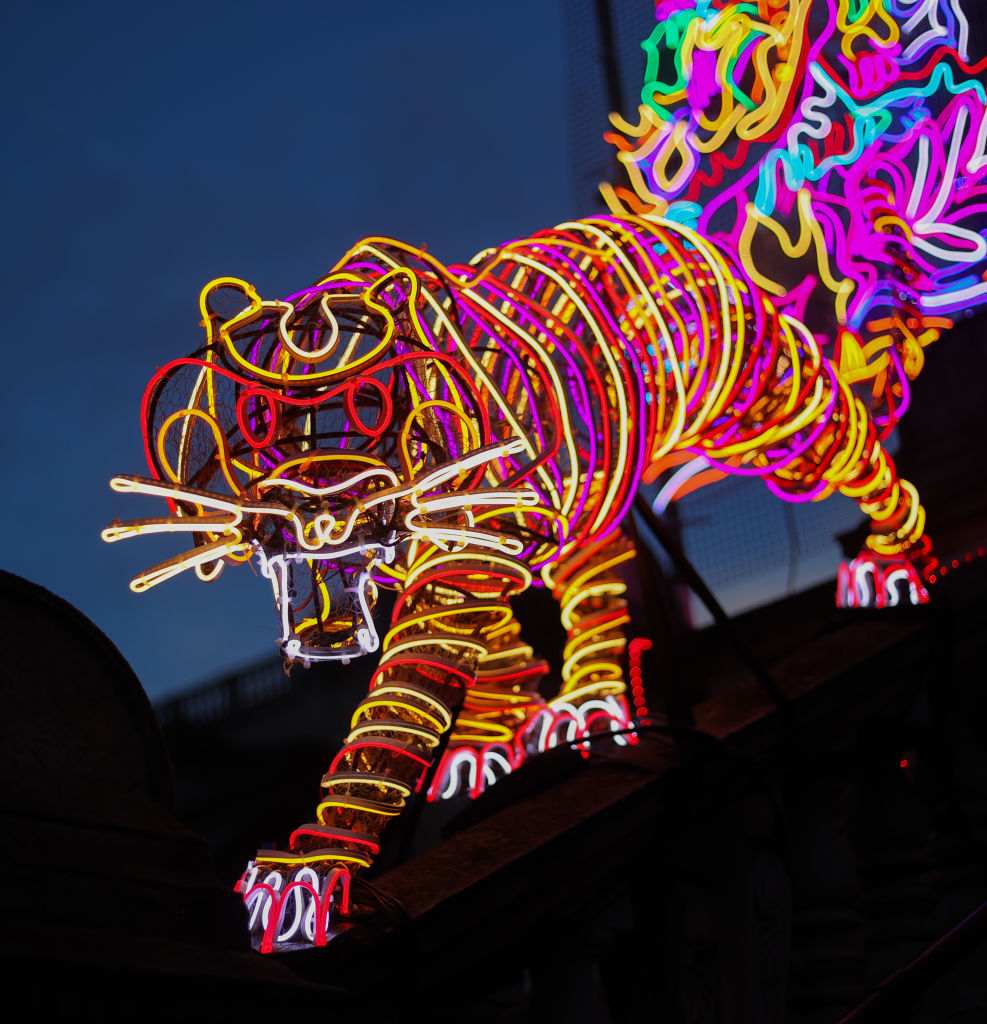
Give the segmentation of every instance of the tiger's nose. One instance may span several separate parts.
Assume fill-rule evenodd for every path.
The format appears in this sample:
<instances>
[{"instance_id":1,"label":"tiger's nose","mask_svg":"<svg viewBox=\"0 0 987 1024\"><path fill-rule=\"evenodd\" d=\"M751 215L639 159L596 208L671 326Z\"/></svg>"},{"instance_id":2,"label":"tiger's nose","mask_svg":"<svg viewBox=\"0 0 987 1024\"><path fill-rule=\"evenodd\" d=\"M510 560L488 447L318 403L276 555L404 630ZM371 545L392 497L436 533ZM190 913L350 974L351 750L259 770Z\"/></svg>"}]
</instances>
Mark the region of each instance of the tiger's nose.
<instances>
[{"instance_id":1,"label":"tiger's nose","mask_svg":"<svg viewBox=\"0 0 987 1024\"><path fill-rule=\"evenodd\" d=\"M320 539L324 542L329 540L336 526L338 521L336 517L330 513L326 512L322 512L313 519L312 525L313 530Z\"/></svg>"},{"instance_id":2,"label":"tiger's nose","mask_svg":"<svg viewBox=\"0 0 987 1024\"><path fill-rule=\"evenodd\" d=\"M322 508L304 525L304 538L310 545L319 546L327 544L331 542L334 531L339 523L338 518L326 509L324 503Z\"/></svg>"}]
</instances>

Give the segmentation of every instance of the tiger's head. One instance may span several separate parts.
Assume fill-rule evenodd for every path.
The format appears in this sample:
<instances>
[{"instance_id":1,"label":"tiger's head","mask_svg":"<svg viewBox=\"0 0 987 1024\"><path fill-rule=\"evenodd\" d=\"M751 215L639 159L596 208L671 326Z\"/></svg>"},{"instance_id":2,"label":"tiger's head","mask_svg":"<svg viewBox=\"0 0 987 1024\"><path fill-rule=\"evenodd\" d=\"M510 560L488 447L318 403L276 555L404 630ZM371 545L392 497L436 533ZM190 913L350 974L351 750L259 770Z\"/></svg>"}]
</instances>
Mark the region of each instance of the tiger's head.
<instances>
[{"instance_id":1,"label":"tiger's head","mask_svg":"<svg viewBox=\"0 0 987 1024\"><path fill-rule=\"evenodd\" d=\"M200 295L206 343L192 355L159 368L146 389L142 409L150 477L117 476L110 483L115 491L165 497L170 516L114 523L101 534L106 542L157 532L189 533L193 548L134 577L130 588L139 593L189 568L202 580L214 579L227 563L255 560L272 585L285 657L295 661L344 660L378 649L373 613L379 586L401 586L409 549L425 543L453 551L466 543L517 553L519 542L483 524L471 508L526 504L530 496L520 488L477 489L489 464L518 450L517 440L495 434L474 382L447 353L420 311L435 296L423 294L422 275L403 268L362 273L346 268L346 257L328 277L285 300L263 301L252 286L234 277L215 280ZM467 509L461 495L471 491Z\"/></svg>"}]
</instances>

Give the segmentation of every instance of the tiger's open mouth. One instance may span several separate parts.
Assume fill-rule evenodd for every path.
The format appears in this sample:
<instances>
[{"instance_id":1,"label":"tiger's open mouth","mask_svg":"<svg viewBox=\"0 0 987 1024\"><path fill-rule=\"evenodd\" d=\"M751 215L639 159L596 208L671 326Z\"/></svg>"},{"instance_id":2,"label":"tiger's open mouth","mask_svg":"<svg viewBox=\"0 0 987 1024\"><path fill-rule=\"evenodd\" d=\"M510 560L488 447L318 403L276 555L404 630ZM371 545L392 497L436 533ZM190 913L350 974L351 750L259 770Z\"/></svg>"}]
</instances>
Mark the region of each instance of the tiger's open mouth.
<instances>
[{"instance_id":1,"label":"tiger's open mouth","mask_svg":"<svg viewBox=\"0 0 987 1024\"><path fill-rule=\"evenodd\" d=\"M279 643L286 658L306 665L316 661L338 660L346 664L350 659L378 650L380 640L372 617L378 590L372 575L376 566L394 561L394 544L361 543L342 550L335 549L318 552L269 554L259 543L255 547L262 575L270 579L281 626Z\"/></svg>"}]
</instances>

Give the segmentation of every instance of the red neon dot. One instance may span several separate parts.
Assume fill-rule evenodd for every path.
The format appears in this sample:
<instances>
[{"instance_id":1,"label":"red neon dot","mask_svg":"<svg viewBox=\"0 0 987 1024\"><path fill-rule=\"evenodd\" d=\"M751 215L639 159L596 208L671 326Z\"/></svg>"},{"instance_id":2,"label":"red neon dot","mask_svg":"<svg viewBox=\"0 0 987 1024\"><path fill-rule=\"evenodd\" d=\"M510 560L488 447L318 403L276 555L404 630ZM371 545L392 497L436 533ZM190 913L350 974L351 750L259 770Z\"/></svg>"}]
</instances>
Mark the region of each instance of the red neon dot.
<instances>
[{"instance_id":1,"label":"red neon dot","mask_svg":"<svg viewBox=\"0 0 987 1024\"><path fill-rule=\"evenodd\" d=\"M907 768L909 763L907 758L902 758L899 764L901 769Z\"/></svg>"},{"instance_id":2,"label":"red neon dot","mask_svg":"<svg viewBox=\"0 0 987 1024\"><path fill-rule=\"evenodd\" d=\"M946 567L942 566L939 571L940 575L945 575L947 571Z\"/></svg>"},{"instance_id":3,"label":"red neon dot","mask_svg":"<svg viewBox=\"0 0 987 1024\"><path fill-rule=\"evenodd\" d=\"M934 576L934 575L930 575L932 576L929 576L927 581L931 584L936 582L937 577Z\"/></svg>"},{"instance_id":4,"label":"red neon dot","mask_svg":"<svg viewBox=\"0 0 987 1024\"><path fill-rule=\"evenodd\" d=\"M959 567L959 561L954 559L952 563L952 566L954 569Z\"/></svg>"}]
</instances>

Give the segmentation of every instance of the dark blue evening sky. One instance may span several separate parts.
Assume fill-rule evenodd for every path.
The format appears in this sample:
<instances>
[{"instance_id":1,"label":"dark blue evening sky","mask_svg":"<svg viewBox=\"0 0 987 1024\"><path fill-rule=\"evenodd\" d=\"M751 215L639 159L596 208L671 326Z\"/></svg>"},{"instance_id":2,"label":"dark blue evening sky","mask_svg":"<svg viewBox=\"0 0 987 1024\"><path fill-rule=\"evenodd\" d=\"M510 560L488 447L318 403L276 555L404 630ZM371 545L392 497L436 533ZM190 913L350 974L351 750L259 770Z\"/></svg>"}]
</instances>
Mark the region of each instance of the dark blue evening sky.
<instances>
[{"instance_id":1,"label":"dark blue evening sky","mask_svg":"<svg viewBox=\"0 0 987 1024\"><path fill-rule=\"evenodd\" d=\"M144 473L138 409L144 384L156 367L195 348L201 339L196 296L204 282L223 273L244 277L273 298L313 281L362 235L385 232L428 247L447 263L467 258L482 246L586 212L571 209L565 71L559 2L503 0L491 4L376 2L358 6L340 3L8 3L4 17L5 61L6 336L3 342L2 413L6 456L2 464L3 566L61 594L93 619L128 658L154 699L273 652L276 622L269 585L245 567L229 568L214 585L179 577L140 597L126 585L134 572L178 552L179 540L139 538L109 547L98 533L111 519L163 514L163 502L112 494L106 483L115 472Z\"/></svg>"}]
</instances>

